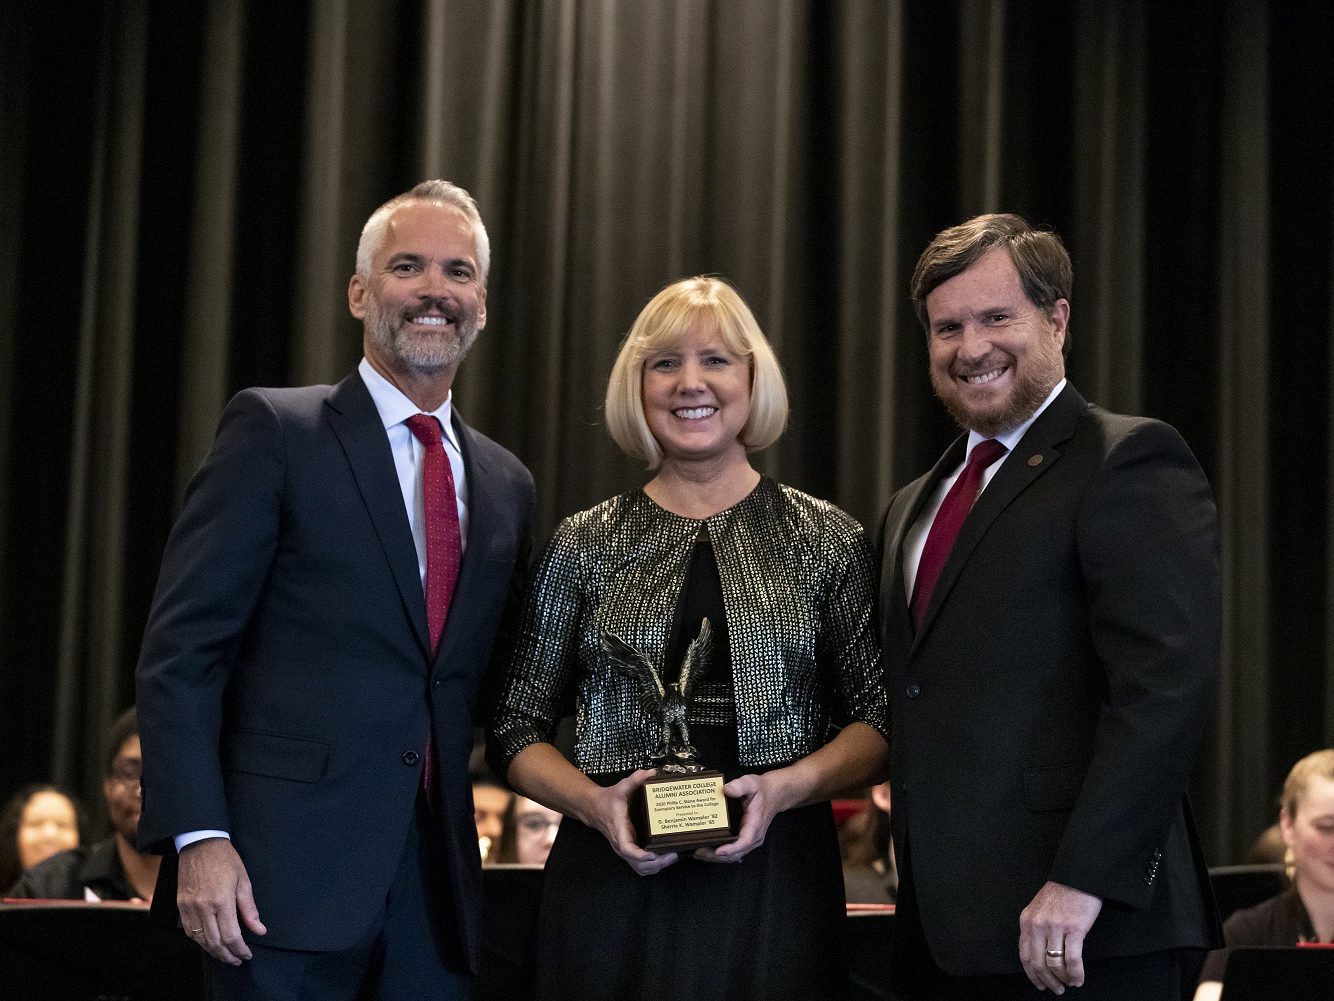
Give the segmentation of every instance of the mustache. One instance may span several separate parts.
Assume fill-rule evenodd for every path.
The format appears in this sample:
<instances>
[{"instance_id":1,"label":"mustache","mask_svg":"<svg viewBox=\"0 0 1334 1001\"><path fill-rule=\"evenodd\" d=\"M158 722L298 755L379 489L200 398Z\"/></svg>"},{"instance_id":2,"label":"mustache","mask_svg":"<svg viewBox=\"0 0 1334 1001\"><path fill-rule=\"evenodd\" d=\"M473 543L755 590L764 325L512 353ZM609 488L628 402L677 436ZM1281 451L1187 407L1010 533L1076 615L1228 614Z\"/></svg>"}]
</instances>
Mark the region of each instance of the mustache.
<instances>
[{"instance_id":1,"label":"mustache","mask_svg":"<svg viewBox=\"0 0 1334 1001\"><path fill-rule=\"evenodd\" d=\"M981 374L1010 364L1012 358L1004 352L994 351L981 359L968 362L955 361L950 370L951 374L955 376L968 376Z\"/></svg>"},{"instance_id":2,"label":"mustache","mask_svg":"<svg viewBox=\"0 0 1334 1001\"><path fill-rule=\"evenodd\" d=\"M454 323L459 323L464 317L463 311L452 299L434 299L422 300L413 306L405 308L401 314L404 320L427 313L437 313Z\"/></svg>"}]
</instances>

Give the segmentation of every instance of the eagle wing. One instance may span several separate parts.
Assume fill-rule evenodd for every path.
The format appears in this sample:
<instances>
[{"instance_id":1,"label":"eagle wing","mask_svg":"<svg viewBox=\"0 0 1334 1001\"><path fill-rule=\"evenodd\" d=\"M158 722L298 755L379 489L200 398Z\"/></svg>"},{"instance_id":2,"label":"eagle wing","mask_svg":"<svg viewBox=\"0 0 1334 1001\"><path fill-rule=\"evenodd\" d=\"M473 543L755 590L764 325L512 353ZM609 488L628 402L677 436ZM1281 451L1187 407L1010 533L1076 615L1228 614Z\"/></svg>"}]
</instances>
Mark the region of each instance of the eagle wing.
<instances>
[{"instance_id":1,"label":"eagle wing","mask_svg":"<svg viewBox=\"0 0 1334 1001\"><path fill-rule=\"evenodd\" d=\"M601 648L619 674L636 683L639 703L644 711L656 717L662 713L666 695L661 679L651 663L638 651L610 632L603 632L601 640Z\"/></svg>"},{"instance_id":2,"label":"eagle wing","mask_svg":"<svg viewBox=\"0 0 1334 1001\"><path fill-rule=\"evenodd\" d=\"M712 652L712 629L709 620L706 616L702 621L699 635L688 646L680 673L679 688L683 700L688 701L697 680L707 670Z\"/></svg>"}]
</instances>

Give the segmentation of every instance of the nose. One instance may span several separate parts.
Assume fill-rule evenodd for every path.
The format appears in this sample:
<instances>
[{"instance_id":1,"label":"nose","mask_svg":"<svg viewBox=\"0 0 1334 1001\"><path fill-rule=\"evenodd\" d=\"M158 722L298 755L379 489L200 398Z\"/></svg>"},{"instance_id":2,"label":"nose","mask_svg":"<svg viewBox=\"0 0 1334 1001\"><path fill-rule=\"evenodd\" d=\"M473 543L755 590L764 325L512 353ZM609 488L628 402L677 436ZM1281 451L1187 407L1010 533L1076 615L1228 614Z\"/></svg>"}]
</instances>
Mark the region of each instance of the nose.
<instances>
[{"instance_id":1,"label":"nose","mask_svg":"<svg viewBox=\"0 0 1334 1001\"><path fill-rule=\"evenodd\" d=\"M434 267L428 267L423 270L421 279L418 285L418 294L421 298L428 299L442 298L446 294L448 287L447 280L443 269Z\"/></svg>"},{"instance_id":2,"label":"nose","mask_svg":"<svg viewBox=\"0 0 1334 1001\"><path fill-rule=\"evenodd\" d=\"M985 327L970 319L963 324L959 345L958 353L959 357L965 360L974 360L983 358L991 351L992 345L988 332Z\"/></svg>"},{"instance_id":3,"label":"nose","mask_svg":"<svg viewBox=\"0 0 1334 1001\"><path fill-rule=\"evenodd\" d=\"M686 359L682 364L678 373L678 391L685 393L696 393L704 390L703 368L696 360Z\"/></svg>"}]
</instances>

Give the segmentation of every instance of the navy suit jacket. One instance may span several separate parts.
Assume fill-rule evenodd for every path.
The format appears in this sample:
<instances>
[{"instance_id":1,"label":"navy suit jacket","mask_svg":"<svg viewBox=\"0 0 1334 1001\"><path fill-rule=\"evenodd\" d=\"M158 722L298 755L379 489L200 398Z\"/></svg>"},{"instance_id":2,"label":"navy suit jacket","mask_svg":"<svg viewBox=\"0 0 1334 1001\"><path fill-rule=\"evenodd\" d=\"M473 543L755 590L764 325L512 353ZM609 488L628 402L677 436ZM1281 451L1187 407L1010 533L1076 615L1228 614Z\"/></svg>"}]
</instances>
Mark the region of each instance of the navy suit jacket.
<instances>
[{"instance_id":1,"label":"navy suit jacket","mask_svg":"<svg viewBox=\"0 0 1334 1001\"><path fill-rule=\"evenodd\" d=\"M903 576L903 540L941 480L962 462L966 438L958 439L931 471L893 496L882 525L882 631L892 710L893 836L907 858L923 931L939 967L958 976L1018 972L1019 914L1048 879L1103 897L1104 907L1084 946L1087 957L1133 955L1167 948L1218 945L1219 929L1186 799L1190 771L1215 689L1222 626L1216 512L1207 480L1183 439L1166 423L1108 413L1088 404L1069 384L1031 426L980 496L942 570L919 632L910 626Z\"/></svg>"},{"instance_id":2,"label":"navy suit jacket","mask_svg":"<svg viewBox=\"0 0 1334 1001\"><path fill-rule=\"evenodd\" d=\"M421 780L420 750L433 727L449 885L439 887L459 935L449 945L476 966L480 872L467 769L475 710L490 662L513 615L527 568L534 489L529 471L511 454L454 417L467 470L469 526L458 582L438 652L432 657L416 552L387 437L369 392L356 371L337 386L244 390L228 404L210 453L193 481L167 545L137 673L137 698L144 764L140 843L168 853L158 896L175 909L173 836L202 828L228 830L251 878L268 946L308 950L336 950L356 943L382 908L405 844Z\"/></svg>"}]
</instances>

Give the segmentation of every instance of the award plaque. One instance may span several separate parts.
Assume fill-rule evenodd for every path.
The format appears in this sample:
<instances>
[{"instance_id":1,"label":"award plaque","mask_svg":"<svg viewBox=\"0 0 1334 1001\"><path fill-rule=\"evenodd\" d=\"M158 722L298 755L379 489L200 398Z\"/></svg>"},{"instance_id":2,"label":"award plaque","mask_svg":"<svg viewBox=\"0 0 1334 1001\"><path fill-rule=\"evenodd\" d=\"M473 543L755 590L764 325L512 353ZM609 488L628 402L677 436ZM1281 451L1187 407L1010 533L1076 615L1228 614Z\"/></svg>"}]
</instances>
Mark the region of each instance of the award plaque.
<instances>
[{"instance_id":1,"label":"award plaque","mask_svg":"<svg viewBox=\"0 0 1334 1001\"><path fill-rule=\"evenodd\" d=\"M678 680L666 686L648 659L614 635L604 632L601 646L619 673L637 683L640 705L657 724L657 743L644 764L658 770L632 798L631 813L642 848L657 852L720 846L737 839L729 817L729 804L723 792L724 775L701 764L690 740L687 720L692 689L706 668L712 648L712 630L706 617L697 638L689 644Z\"/></svg>"}]
</instances>

